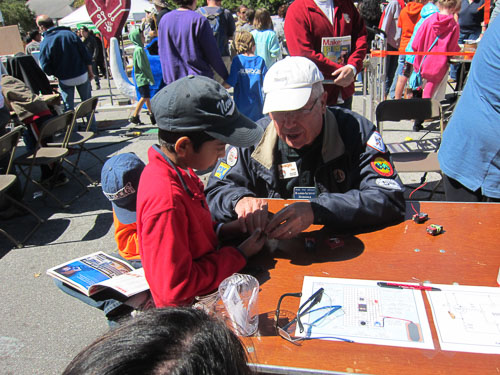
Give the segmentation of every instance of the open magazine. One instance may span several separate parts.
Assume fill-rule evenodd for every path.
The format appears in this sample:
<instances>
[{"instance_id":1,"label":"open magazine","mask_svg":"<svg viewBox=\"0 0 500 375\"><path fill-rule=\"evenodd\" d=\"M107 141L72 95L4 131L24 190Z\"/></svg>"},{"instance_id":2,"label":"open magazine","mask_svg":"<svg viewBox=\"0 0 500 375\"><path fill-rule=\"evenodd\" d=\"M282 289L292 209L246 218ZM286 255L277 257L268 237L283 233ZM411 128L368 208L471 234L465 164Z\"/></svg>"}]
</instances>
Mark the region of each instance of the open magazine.
<instances>
[{"instance_id":1,"label":"open magazine","mask_svg":"<svg viewBox=\"0 0 500 375\"><path fill-rule=\"evenodd\" d=\"M325 57L334 62L342 65L346 65L349 56L351 52L351 36L343 36L341 37L323 37L322 40L321 51Z\"/></svg>"},{"instance_id":2,"label":"open magazine","mask_svg":"<svg viewBox=\"0 0 500 375\"><path fill-rule=\"evenodd\" d=\"M85 295L90 296L109 287L127 297L129 297L150 289L145 277L143 268L135 269L126 262L100 251L69 261L47 270L46 273L51 276L76 289Z\"/></svg>"}]
</instances>

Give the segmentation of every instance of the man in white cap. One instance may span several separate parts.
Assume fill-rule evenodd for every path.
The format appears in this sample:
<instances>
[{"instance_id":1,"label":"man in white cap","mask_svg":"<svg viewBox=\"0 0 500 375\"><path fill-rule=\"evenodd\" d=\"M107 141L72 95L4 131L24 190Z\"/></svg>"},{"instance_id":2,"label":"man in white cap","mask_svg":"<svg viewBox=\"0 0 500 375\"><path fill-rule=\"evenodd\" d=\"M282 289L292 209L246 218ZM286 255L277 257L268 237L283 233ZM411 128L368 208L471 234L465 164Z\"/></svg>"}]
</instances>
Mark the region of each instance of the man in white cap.
<instances>
[{"instance_id":1,"label":"man in white cap","mask_svg":"<svg viewBox=\"0 0 500 375\"><path fill-rule=\"evenodd\" d=\"M393 224L403 219L405 207L403 193L403 186L394 168L390 155L374 125L366 119L346 109L326 106L327 95L322 86L323 76L314 63L303 57L290 57L274 64L265 77L263 88L266 95L263 112L270 116L260 121L266 129L259 143L247 148L228 147L225 157L220 160L210 177L205 193L214 220L227 221L238 218L243 229L250 233L257 228L263 229L270 238L285 239L294 237L312 224L323 224L338 232L347 232ZM266 200L261 198L303 199L307 201L292 204L283 209L269 221Z\"/></svg>"}]
</instances>

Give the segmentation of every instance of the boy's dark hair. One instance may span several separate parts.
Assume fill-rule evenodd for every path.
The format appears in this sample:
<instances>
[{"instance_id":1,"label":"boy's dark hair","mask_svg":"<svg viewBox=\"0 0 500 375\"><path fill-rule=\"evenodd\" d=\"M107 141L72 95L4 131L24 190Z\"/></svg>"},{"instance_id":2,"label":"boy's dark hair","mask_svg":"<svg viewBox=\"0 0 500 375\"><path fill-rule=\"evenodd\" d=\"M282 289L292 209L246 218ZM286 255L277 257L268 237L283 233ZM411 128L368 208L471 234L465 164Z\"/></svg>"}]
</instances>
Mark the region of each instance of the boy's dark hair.
<instances>
[{"instance_id":1,"label":"boy's dark hair","mask_svg":"<svg viewBox=\"0 0 500 375\"><path fill-rule=\"evenodd\" d=\"M178 5L180 7L188 7L192 5L194 1L195 0L173 0L174 4Z\"/></svg>"},{"instance_id":2,"label":"boy's dark hair","mask_svg":"<svg viewBox=\"0 0 500 375\"><path fill-rule=\"evenodd\" d=\"M63 375L96 374L116 375L143 374L148 375L179 374L197 374L246 375L252 373L246 362L246 353L238 337L221 322L202 311L190 308L171 307L162 309L152 309L123 323L117 328L110 331L90 345L77 355L64 371Z\"/></svg>"},{"instance_id":3,"label":"boy's dark hair","mask_svg":"<svg viewBox=\"0 0 500 375\"><path fill-rule=\"evenodd\" d=\"M33 30L29 33L29 37L31 40L35 40L35 39L39 34L40 36L40 31L38 30Z\"/></svg>"},{"instance_id":4,"label":"boy's dark hair","mask_svg":"<svg viewBox=\"0 0 500 375\"><path fill-rule=\"evenodd\" d=\"M204 143L216 139L202 131L198 132L183 133L166 131L166 130L159 129L158 136L160 146L164 146L168 151L175 153L175 144L180 138L185 136L189 138L193 146L193 151L198 152Z\"/></svg>"}]
</instances>

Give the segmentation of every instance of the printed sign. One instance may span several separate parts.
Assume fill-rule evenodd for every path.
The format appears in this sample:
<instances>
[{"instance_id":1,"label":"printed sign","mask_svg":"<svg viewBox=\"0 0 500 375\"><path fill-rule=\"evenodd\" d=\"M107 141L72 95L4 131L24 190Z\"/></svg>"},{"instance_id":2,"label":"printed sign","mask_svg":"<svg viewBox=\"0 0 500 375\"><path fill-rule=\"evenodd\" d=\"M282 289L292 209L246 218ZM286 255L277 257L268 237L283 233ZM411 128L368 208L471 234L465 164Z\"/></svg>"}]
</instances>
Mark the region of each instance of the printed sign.
<instances>
[{"instance_id":1,"label":"printed sign","mask_svg":"<svg viewBox=\"0 0 500 375\"><path fill-rule=\"evenodd\" d=\"M131 0L85 0L86 9L93 23L105 38L109 41L112 37L116 37L120 35L128 16L130 10Z\"/></svg>"}]
</instances>

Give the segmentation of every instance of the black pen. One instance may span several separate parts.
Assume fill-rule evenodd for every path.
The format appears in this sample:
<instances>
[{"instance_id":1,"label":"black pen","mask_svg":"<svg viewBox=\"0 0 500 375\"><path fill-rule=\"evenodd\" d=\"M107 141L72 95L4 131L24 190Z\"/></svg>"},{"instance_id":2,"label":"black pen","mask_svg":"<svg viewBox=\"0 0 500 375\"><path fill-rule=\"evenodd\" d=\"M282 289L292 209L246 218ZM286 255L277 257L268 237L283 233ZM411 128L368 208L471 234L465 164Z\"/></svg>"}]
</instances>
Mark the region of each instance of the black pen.
<instances>
[{"instance_id":1,"label":"black pen","mask_svg":"<svg viewBox=\"0 0 500 375\"><path fill-rule=\"evenodd\" d=\"M441 289L435 287L422 285L400 284L402 283L381 282L377 282L377 285L381 287L391 288L402 289L413 289L429 291L441 291Z\"/></svg>"}]
</instances>

